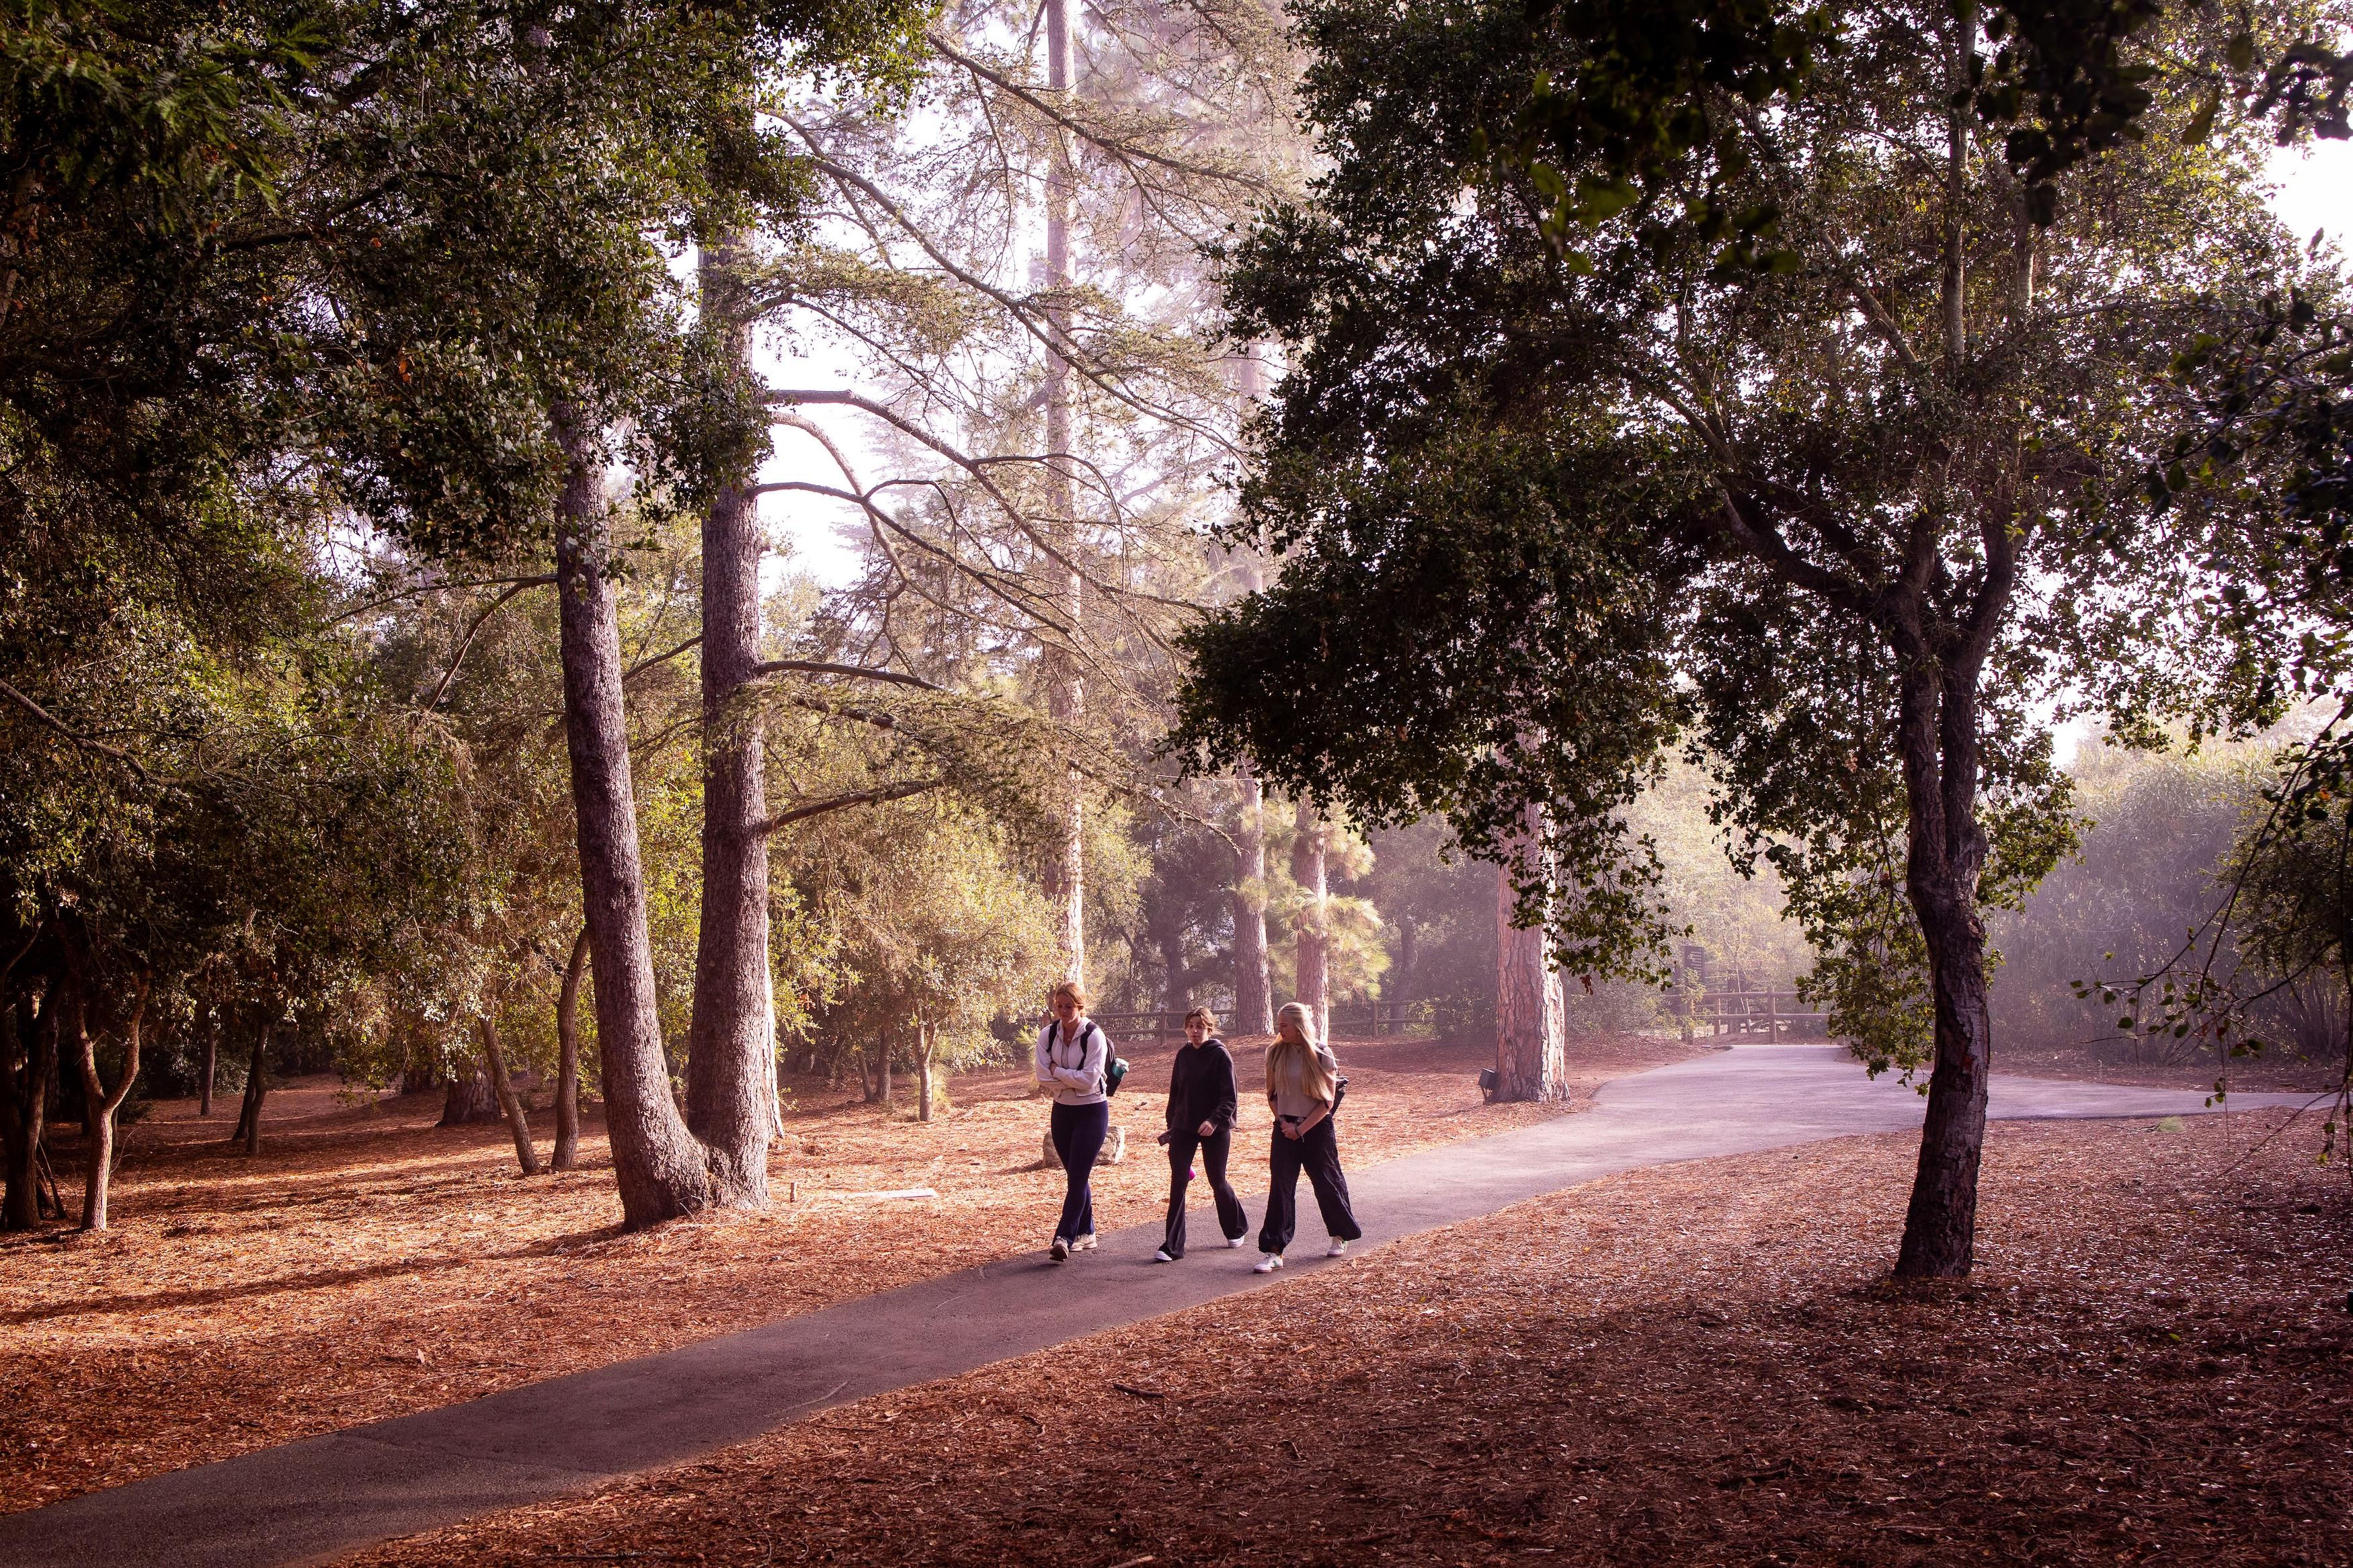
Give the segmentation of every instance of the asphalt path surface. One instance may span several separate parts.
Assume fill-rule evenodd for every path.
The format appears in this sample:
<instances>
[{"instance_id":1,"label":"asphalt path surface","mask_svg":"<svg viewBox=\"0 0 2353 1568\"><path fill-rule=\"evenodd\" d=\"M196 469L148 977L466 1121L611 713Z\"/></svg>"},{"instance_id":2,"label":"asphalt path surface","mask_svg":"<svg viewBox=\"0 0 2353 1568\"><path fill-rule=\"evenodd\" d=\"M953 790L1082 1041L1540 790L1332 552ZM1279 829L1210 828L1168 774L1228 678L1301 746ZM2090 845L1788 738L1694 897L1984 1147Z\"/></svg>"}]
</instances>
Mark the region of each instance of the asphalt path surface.
<instances>
[{"instance_id":1,"label":"asphalt path surface","mask_svg":"<svg viewBox=\"0 0 2353 1568\"><path fill-rule=\"evenodd\" d=\"M1312 1202L1287 1269L1256 1276L1254 1248L1195 1247L1177 1266L1152 1266L1157 1224L1104 1234L1099 1250L1056 1268L1035 1252L651 1356L142 1480L0 1518L0 1565L168 1563L200 1568L311 1563L500 1509L554 1498L746 1440L821 1409L946 1376L1283 1280L1326 1265ZM1891 1079L1873 1080L1838 1046L1746 1045L1609 1081L1582 1113L1351 1171L1350 1183L1366 1235L1356 1252L1628 1169L1918 1127L1924 1100ZM2149 1118L2205 1112L2201 1093L1995 1077L1989 1113L1996 1119ZM2244 1095L2232 1105L2304 1104L2306 1096ZM1344 1161L1361 1162L1370 1151L1350 1146L1345 1111L1339 1126Z\"/></svg>"}]
</instances>

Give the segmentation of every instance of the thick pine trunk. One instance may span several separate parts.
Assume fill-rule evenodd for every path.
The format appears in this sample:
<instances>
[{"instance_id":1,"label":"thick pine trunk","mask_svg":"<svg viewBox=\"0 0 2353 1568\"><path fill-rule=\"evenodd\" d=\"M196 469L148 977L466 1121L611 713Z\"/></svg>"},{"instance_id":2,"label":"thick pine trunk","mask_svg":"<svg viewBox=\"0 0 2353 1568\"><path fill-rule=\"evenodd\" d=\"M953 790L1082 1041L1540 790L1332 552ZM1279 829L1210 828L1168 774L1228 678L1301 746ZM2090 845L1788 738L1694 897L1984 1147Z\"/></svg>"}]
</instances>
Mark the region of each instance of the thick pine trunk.
<instances>
[{"instance_id":1,"label":"thick pine trunk","mask_svg":"<svg viewBox=\"0 0 2353 1568\"><path fill-rule=\"evenodd\" d=\"M555 420L570 464L559 510L556 554L566 731L585 913L596 979L595 1001L606 1117L626 1226L639 1228L702 1208L709 1202L709 1184L701 1150L677 1110L660 1034L624 707L617 612L607 572L611 547L601 452L592 434L575 426L579 412L566 408Z\"/></svg>"},{"instance_id":2,"label":"thick pine trunk","mask_svg":"<svg viewBox=\"0 0 2353 1568\"><path fill-rule=\"evenodd\" d=\"M88 1232L108 1229L111 1182L115 1158L116 1113L134 1085L141 1067L142 1026L149 986L142 978L123 1031L125 1056L117 1083L111 1091L103 1084L96 1055L96 1043L86 1025L83 999L77 987L66 1021L72 1037L89 1113L90 1134L80 1228Z\"/></svg>"},{"instance_id":3,"label":"thick pine trunk","mask_svg":"<svg viewBox=\"0 0 2353 1568\"><path fill-rule=\"evenodd\" d=\"M500 1110L514 1141L521 1173L526 1176L537 1174L541 1169L521 1097L515 1092L495 1022L487 1013L477 1013L476 1021L489 1079Z\"/></svg>"},{"instance_id":4,"label":"thick pine trunk","mask_svg":"<svg viewBox=\"0 0 2353 1568\"><path fill-rule=\"evenodd\" d=\"M575 940L564 975L556 1011L559 1047L554 1100L555 1141L551 1161L552 1169L562 1173L576 1168L579 1131L578 1072L579 1068L578 992L589 951L589 934L585 927Z\"/></svg>"},{"instance_id":5,"label":"thick pine trunk","mask_svg":"<svg viewBox=\"0 0 2353 1568\"><path fill-rule=\"evenodd\" d=\"M1564 992L1548 959L1546 936L1541 926L1525 930L1515 924L1519 895L1507 866L1496 869L1496 911L1498 943L1496 1100L1547 1102L1565 1094L1566 1011ZM1514 847L1535 856L1536 816L1532 807L1527 830Z\"/></svg>"},{"instance_id":6,"label":"thick pine trunk","mask_svg":"<svg viewBox=\"0 0 2353 1568\"><path fill-rule=\"evenodd\" d=\"M45 1001L35 1015L31 999L9 1010L23 1058L21 1073L14 1067L14 1052L5 1066L15 1086L6 1117L5 1198L0 1198L0 1231L36 1230L43 1220L41 1178L47 1110L55 1086L58 1062L57 1026L53 1002Z\"/></svg>"},{"instance_id":7,"label":"thick pine trunk","mask_svg":"<svg viewBox=\"0 0 2353 1568\"><path fill-rule=\"evenodd\" d=\"M704 515L702 537L702 668L703 799L701 914L685 1077L687 1125L704 1146L712 1202L753 1210L765 1206L775 1052L770 1016L767 849L759 824L765 818L763 728L756 715L737 701L759 665L759 570L763 545L748 477L721 491ZM736 241L732 237L705 250L700 273L704 308L727 325L733 365L748 376L748 305L735 271Z\"/></svg>"},{"instance_id":8,"label":"thick pine trunk","mask_svg":"<svg viewBox=\"0 0 2353 1568\"><path fill-rule=\"evenodd\" d=\"M1298 1000L1312 1011L1318 1038L1328 1041L1331 998L1328 942L1328 880L1327 826L1312 805L1303 799L1296 806L1297 837L1293 852L1293 875L1307 898L1300 914L1295 950Z\"/></svg>"},{"instance_id":9,"label":"thick pine trunk","mask_svg":"<svg viewBox=\"0 0 2353 1568\"><path fill-rule=\"evenodd\" d=\"M453 1073L445 1086L445 1108L437 1126L448 1128L498 1121L502 1113L486 1065L481 1067L467 1066Z\"/></svg>"},{"instance_id":10,"label":"thick pine trunk","mask_svg":"<svg viewBox=\"0 0 2353 1568\"><path fill-rule=\"evenodd\" d=\"M1240 796L1237 879L1232 896L1236 961L1235 985L1236 1015L1229 1026L1238 1034L1264 1036L1273 1033L1273 1003L1268 968L1268 940L1265 913L1267 877L1262 786L1247 770L1237 781Z\"/></svg>"}]
</instances>

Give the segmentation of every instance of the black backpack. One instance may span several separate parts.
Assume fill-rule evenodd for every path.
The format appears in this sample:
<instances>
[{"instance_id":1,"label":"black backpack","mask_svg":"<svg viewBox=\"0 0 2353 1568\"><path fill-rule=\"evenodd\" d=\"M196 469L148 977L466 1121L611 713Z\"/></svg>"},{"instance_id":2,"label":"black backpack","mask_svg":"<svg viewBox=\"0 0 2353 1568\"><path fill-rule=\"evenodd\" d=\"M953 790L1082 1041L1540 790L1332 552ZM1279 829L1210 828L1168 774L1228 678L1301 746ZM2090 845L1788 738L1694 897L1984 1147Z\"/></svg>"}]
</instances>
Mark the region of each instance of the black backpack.
<instances>
[{"instance_id":1,"label":"black backpack","mask_svg":"<svg viewBox=\"0 0 2353 1568\"><path fill-rule=\"evenodd\" d=\"M1103 1071L1104 1091L1107 1098L1115 1095L1130 1068L1130 1063L1114 1054L1106 1037L1105 1060ZM1060 1022L1057 1020L1049 1025L1050 1033L1049 1054L1062 1042ZM1082 1052L1088 1033L1101 1034L1101 1030L1092 1019L1089 1019L1079 1038Z\"/></svg>"}]
</instances>

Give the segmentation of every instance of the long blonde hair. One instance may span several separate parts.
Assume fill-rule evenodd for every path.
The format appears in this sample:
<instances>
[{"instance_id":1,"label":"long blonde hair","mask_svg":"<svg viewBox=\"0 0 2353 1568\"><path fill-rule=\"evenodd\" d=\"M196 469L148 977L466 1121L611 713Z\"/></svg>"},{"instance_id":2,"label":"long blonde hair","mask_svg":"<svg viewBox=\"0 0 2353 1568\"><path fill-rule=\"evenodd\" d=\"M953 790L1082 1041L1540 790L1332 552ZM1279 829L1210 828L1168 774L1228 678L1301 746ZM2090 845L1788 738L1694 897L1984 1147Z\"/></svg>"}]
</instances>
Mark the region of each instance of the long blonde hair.
<instances>
[{"instance_id":1,"label":"long blonde hair","mask_svg":"<svg viewBox=\"0 0 2353 1568\"><path fill-rule=\"evenodd\" d=\"M1285 1004L1277 1018L1277 1039L1268 1047L1265 1057L1266 1093L1271 1105L1276 1101L1279 1091L1289 1090L1319 1104L1331 1105L1336 1092L1333 1076L1315 1048L1316 1041L1314 1015L1303 1004ZM1300 1039L1297 1044L1282 1035L1282 1024L1295 1025Z\"/></svg>"}]
</instances>

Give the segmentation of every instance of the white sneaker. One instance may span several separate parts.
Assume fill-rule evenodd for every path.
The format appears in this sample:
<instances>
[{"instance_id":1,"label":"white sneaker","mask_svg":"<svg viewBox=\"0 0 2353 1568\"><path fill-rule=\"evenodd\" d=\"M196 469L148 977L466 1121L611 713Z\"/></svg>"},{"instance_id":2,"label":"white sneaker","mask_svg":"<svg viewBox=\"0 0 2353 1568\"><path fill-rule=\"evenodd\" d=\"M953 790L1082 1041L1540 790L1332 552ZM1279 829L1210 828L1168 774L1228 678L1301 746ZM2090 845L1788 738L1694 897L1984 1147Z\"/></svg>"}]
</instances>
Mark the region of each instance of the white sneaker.
<instances>
[{"instance_id":1,"label":"white sneaker","mask_svg":"<svg viewBox=\"0 0 2353 1568\"><path fill-rule=\"evenodd\" d=\"M1346 1255L1348 1241L1334 1237L1325 1254L1326 1258L1340 1258Z\"/></svg>"},{"instance_id":2,"label":"white sneaker","mask_svg":"<svg viewBox=\"0 0 2353 1568\"><path fill-rule=\"evenodd\" d=\"M1247 1237L1237 1237L1228 1240L1225 1245L1230 1249L1240 1249L1245 1244Z\"/></svg>"},{"instance_id":3,"label":"white sneaker","mask_svg":"<svg viewBox=\"0 0 2353 1568\"><path fill-rule=\"evenodd\" d=\"M1172 1263L1177 1259L1165 1248L1156 1249L1152 1260L1156 1263Z\"/></svg>"},{"instance_id":4,"label":"white sneaker","mask_svg":"<svg viewBox=\"0 0 2353 1568\"><path fill-rule=\"evenodd\" d=\"M1073 1252L1096 1250L1099 1240L1094 1233L1088 1233L1071 1240L1071 1248Z\"/></svg>"},{"instance_id":5,"label":"white sneaker","mask_svg":"<svg viewBox=\"0 0 2353 1568\"><path fill-rule=\"evenodd\" d=\"M1070 1244L1064 1237L1057 1237L1052 1240L1049 1255L1051 1261L1058 1264L1066 1262L1071 1255L1071 1248Z\"/></svg>"},{"instance_id":6,"label":"white sneaker","mask_svg":"<svg viewBox=\"0 0 2353 1568\"><path fill-rule=\"evenodd\" d=\"M1254 1268L1253 1272L1259 1274L1269 1274L1280 1270L1284 1265L1283 1256L1278 1253L1265 1253Z\"/></svg>"}]
</instances>

